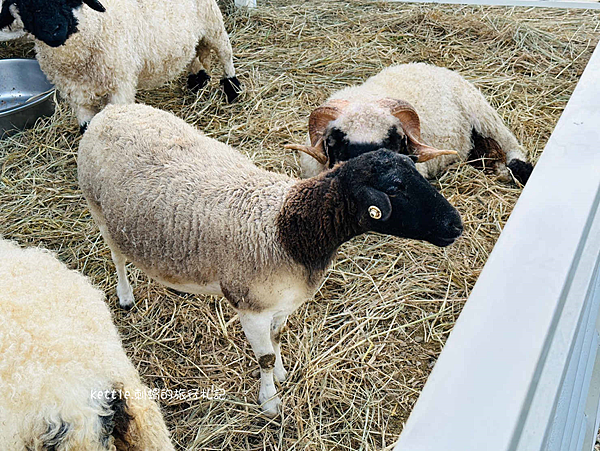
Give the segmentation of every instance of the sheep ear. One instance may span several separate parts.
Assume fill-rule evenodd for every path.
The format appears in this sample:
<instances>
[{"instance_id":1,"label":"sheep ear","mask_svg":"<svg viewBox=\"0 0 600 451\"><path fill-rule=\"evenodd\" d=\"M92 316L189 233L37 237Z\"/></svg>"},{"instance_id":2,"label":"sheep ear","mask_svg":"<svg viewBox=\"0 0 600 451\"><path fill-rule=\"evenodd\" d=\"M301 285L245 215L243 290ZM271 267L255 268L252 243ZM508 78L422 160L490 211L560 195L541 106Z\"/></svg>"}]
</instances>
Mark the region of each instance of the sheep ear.
<instances>
[{"instance_id":1,"label":"sheep ear","mask_svg":"<svg viewBox=\"0 0 600 451\"><path fill-rule=\"evenodd\" d=\"M83 0L84 3L94 10L100 12L105 12L106 10L104 6L97 0Z\"/></svg>"},{"instance_id":2,"label":"sheep ear","mask_svg":"<svg viewBox=\"0 0 600 451\"><path fill-rule=\"evenodd\" d=\"M414 154L418 157L417 162L424 162L442 155L454 155L458 152L451 150L440 150L422 143L420 132L420 119L415 109L406 101L396 99L387 98L377 101L380 105L390 109L392 115L396 117L400 122L412 149Z\"/></svg>"},{"instance_id":3,"label":"sheep ear","mask_svg":"<svg viewBox=\"0 0 600 451\"><path fill-rule=\"evenodd\" d=\"M391 216L392 210L391 202L387 194L374 188L367 186L365 186L361 191L359 195L360 213L363 218L367 216L378 221L386 221Z\"/></svg>"}]
</instances>

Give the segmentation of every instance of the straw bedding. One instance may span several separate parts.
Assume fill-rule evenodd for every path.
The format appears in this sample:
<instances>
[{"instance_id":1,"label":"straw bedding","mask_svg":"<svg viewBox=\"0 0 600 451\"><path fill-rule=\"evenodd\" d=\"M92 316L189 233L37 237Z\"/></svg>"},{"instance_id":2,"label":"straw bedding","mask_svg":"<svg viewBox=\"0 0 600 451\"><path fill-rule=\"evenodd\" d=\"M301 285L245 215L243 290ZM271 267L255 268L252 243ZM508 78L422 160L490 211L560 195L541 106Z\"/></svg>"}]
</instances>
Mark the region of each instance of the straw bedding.
<instances>
[{"instance_id":1,"label":"straw bedding","mask_svg":"<svg viewBox=\"0 0 600 451\"><path fill-rule=\"evenodd\" d=\"M128 353L149 385L163 390L165 416L176 446L181 449L383 449L394 444L428 375L521 191L469 166L456 164L434 183L459 210L465 222L465 237L444 250L424 243L373 235L360 236L341 248L338 259L315 298L293 315L283 338L283 356L291 377L281 388L285 414L269 422L261 416L255 402L259 386L253 354L227 301L217 297L179 296L150 281L135 268L129 268L138 304L130 313L119 310L114 290L116 279L109 252L89 214L76 183L76 155L79 138L77 123L66 105L60 104L54 117L39 121L35 128L2 141L0 149L0 234L26 245L39 245L57 251L60 258L105 290ZM484 92L536 162L600 36L600 14L594 11L353 2L259 2L262 6L251 13L222 3L235 54L236 67L246 90L237 103L228 106L217 88L218 72L209 86L196 97L185 90L184 77L158 90L138 93L138 100L174 112L213 137L240 148L260 166L297 176L298 155L283 149L284 143L304 141L308 113L334 90L362 81L392 63L426 61L460 71ZM0 57L33 55L30 44L11 43L0 46ZM224 400L208 399L211 387L225 390ZM166 390L179 390L179 398Z\"/></svg>"}]
</instances>

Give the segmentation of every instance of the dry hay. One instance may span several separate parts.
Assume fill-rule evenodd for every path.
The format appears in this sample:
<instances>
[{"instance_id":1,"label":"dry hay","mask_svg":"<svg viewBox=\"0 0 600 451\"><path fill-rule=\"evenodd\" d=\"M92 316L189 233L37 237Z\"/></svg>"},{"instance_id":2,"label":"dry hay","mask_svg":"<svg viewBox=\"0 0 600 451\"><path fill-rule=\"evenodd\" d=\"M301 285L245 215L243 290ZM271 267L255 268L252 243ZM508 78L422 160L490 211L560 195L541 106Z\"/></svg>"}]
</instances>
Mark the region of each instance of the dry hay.
<instances>
[{"instance_id":1,"label":"dry hay","mask_svg":"<svg viewBox=\"0 0 600 451\"><path fill-rule=\"evenodd\" d=\"M368 234L342 246L338 259L313 301L306 303L292 318L283 339L283 355L291 377L282 387L285 415L270 422L261 417L255 403L259 382L251 373L258 367L232 310L223 298L176 296L130 267L138 305L129 314L118 309L114 293L115 275L109 252L90 217L76 183L77 124L66 106L62 104L53 118L38 122L36 128L3 141L0 153L0 234L26 244L53 248L68 265L83 272L106 291L128 353L151 386L173 390L218 387L226 390L226 401L169 398L161 402L175 443L182 449L380 449L393 445L454 323L521 191L465 165L455 165L434 182L460 211L465 223L465 236L450 248ZM238 103L227 106L215 80L198 98L185 91L183 78L159 90L141 93L138 100L172 111L216 138L238 147L261 166L294 175L298 172L298 156L282 147L286 142L303 142L308 113L334 90L360 81L393 63L425 61L460 71L480 87L528 150L532 159L537 160L599 37L600 15L592 11L573 10L417 5L392 3L272 2L249 13L224 5L239 74L246 90ZM11 44L0 47L0 57L31 54L31 45Z\"/></svg>"}]
</instances>

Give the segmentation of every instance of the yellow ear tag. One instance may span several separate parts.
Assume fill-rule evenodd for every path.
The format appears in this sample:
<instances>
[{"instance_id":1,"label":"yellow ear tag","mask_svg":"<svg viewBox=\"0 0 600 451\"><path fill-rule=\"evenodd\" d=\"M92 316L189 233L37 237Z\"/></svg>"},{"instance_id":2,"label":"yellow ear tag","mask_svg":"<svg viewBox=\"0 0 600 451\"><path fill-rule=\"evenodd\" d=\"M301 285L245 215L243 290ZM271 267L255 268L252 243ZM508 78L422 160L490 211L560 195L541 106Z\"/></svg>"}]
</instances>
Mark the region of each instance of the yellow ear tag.
<instances>
[{"instance_id":1,"label":"yellow ear tag","mask_svg":"<svg viewBox=\"0 0 600 451\"><path fill-rule=\"evenodd\" d=\"M378 207L374 206L370 206L368 209L369 214L371 217L372 218L377 220L381 218L382 217L382 213L380 209Z\"/></svg>"}]
</instances>

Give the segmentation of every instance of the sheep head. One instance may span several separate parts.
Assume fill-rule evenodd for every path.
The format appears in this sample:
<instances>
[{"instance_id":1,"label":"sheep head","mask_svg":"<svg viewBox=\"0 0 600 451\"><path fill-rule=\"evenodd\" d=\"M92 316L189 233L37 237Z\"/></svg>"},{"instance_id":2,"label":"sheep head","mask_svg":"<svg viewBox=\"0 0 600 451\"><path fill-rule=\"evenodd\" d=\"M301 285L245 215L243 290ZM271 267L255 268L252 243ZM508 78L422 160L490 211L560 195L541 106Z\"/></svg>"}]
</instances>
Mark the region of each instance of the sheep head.
<instances>
[{"instance_id":1,"label":"sheep head","mask_svg":"<svg viewBox=\"0 0 600 451\"><path fill-rule=\"evenodd\" d=\"M11 24L17 14L23 23L24 29L37 39L52 47L63 45L70 36L77 31L78 21L74 13L84 4L99 12L104 12L106 8L97 0L7 0L3 2L0 14L0 26L4 27Z\"/></svg>"},{"instance_id":2,"label":"sheep head","mask_svg":"<svg viewBox=\"0 0 600 451\"><path fill-rule=\"evenodd\" d=\"M405 238L424 240L441 247L451 245L463 232L463 225L459 213L417 170L411 158L385 149L380 149L362 154L338 165L327 174L337 174L341 189L347 190L346 195L352 205L359 225L362 231L372 231Z\"/></svg>"},{"instance_id":3,"label":"sheep head","mask_svg":"<svg viewBox=\"0 0 600 451\"><path fill-rule=\"evenodd\" d=\"M452 155L458 152L451 150L440 150L422 143L420 132L420 121L416 110L407 102L400 100L388 98L376 100L375 105L355 104L362 108L358 114L356 108L348 108L352 104L347 100L335 99L315 109L311 114L309 120L309 126L310 146L294 145L288 145L284 147L304 152L316 159L320 164L330 167L337 162L343 161L369 151L384 147L393 149L398 152L414 156L417 162L424 162L442 155ZM381 136L373 141L360 142L353 142L346 134L343 125L336 123L355 115L369 115L368 110L365 114L364 107L373 107L373 112L386 111L387 117L378 118L374 116L369 118L370 126L365 128L379 128L389 136ZM353 151L344 152L335 148L343 145L356 147ZM398 130L391 122L395 119L399 121L402 130ZM362 127L361 133L366 134L371 131Z\"/></svg>"}]
</instances>

